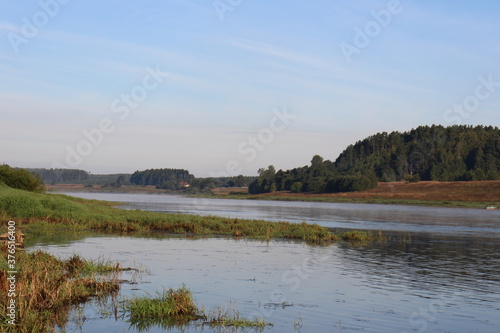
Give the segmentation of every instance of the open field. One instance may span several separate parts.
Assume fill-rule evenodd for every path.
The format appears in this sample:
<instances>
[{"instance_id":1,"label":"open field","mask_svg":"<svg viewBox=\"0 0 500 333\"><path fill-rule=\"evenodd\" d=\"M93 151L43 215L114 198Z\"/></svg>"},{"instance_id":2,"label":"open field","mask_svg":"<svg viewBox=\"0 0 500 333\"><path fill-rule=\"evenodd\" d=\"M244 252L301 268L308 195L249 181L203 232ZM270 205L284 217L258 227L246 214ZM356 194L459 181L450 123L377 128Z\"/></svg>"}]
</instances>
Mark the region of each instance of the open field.
<instances>
[{"instance_id":1,"label":"open field","mask_svg":"<svg viewBox=\"0 0 500 333\"><path fill-rule=\"evenodd\" d=\"M423 181L416 183L397 182L385 183L379 183L378 187L374 189L366 191L338 193L320 193L322 194L307 193L275 192L256 195L232 194L225 195L214 191L220 197L240 199L280 200L301 201L346 202L374 203L389 204L406 204L440 206L484 208L489 205L500 206L500 181L435 182L431 181Z\"/></svg>"}]
</instances>

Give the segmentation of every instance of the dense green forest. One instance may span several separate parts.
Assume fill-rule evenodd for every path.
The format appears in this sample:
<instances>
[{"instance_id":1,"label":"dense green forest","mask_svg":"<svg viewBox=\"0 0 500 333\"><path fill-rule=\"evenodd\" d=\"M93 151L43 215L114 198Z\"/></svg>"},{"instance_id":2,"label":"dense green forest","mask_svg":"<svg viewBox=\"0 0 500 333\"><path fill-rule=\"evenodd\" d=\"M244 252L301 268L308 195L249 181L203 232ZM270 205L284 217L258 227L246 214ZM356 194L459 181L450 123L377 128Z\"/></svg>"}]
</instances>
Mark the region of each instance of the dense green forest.
<instances>
[{"instance_id":1,"label":"dense green forest","mask_svg":"<svg viewBox=\"0 0 500 333\"><path fill-rule=\"evenodd\" d=\"M115 187L123 185L153 185L158 188L173 190L186 189L181 182L189 183L190 192L196 192L196 190L207 191L214 188L221 187L247 187L257 177L240 175L233 177L218 177L196 178L186 170L178 169L153 169L141 171L137 171L133 174L91 174L87 171L76 169L57 169L30 168L24 169L40 177L44 184L56 185L57 184L73 184L96 185Z\"/></svg>"},{"instance_id":2,"label":"dense green forest","mask_svg":"<svg viewBox=\"0 0 500 333\"><path fill-rule=\"evenodd\" d=\"M83 183L90 179L90 174L84 170L72 169L53 169L33 168L29 168L25 169L32 173L39 175L42 179L45 184L73 183Z\"/></svg>"},{"instance_id":3,"label":"dense green forest","mask_svg":"<svg viewBox=\"0 0 500 333\"><path fill-rule=\"evenodd\" d=\"M117 174L91 174L86 171L78 169L55 169L33 168L29 168L25 170L40 176L44 184L56 185L57 184L71 184L100 185L115 186L129 184L129 181L131 174L125 174L121 173Z\"/></svg>"},{"instance_id":4,"label":"dense green forest","mask_svg":"<svg viewBox=\"0 0 500 333\"><path fill-rule=\"evenodd\" d=\"M376 187L379 181L385 182L406 180L411 181L427 180L444 181L499 180L500 164L500 130L496 127L458 125L447 127L434 125L418 127L407 132L378 133L347 147L335 161L326 160L317 155L312 158L310 165L287 170L277 170L272 166L258 171L258 177L249 177L241 175L236 177L196 178L185 169L151 169L128 174L93 175L83 170L71 169L27 169L33 173L39 175L45 184L80 184L118 186L131 184L138 185L153 185L159 188L173 190L186 189L188 184L191 191L205 191L218 187L249 187L249 193L262 193L276 191L309 192L342 192L364 190Z\"/></svg>"},{"instance_id":5,"label":"dense green forest","mask_svg":"<svg viewBox=\"0 0 500 333\"><path fill-rule=\"evenodd\" d=\"M248 177L241 175L234 177L220 177L196 178L186 170L182 169L148 169L150 170L136 171L130 178L130 183L137 185L153 185L158 188L170 190L177 190L184 189L188 187L193 191L196 190L206 191L218 187L245 187L257 177Z\"/></svg>"},{"instance_id":6,"label":"dense green forest","mask_svg":"<svg viewBox=\"0 0 500 333\"><path fill-rule=\"evenodd\" d=\"M249 185L249 193L261 193L284 190L295 192L341 192L363 190L375 187L378 181L388 182L405 180L412 181L424 180L445 181L499 180L500 166L500 131L497 127L471 126L457 126L446 127L434 125L432 126L421 126L408 132L378 133L347 147L334 162L324 159L317 155L312 158L311 165L284 171L276 171L273 166L259 170L259 177Z\"/></svg>"},{"instance_id":7,"label":"dense green forest","mask_svg":"<svg viewBox=\"0 0 500 333\"><path fill-rule=\"evenodd\" d=\"M147 170L134 172L130 178L130 183L137 185L153 185L159 188L168 189L179 189L185 183L189 184L195 177L186 170L182 169L149 169Z\"/></svg>"}]
</instances>

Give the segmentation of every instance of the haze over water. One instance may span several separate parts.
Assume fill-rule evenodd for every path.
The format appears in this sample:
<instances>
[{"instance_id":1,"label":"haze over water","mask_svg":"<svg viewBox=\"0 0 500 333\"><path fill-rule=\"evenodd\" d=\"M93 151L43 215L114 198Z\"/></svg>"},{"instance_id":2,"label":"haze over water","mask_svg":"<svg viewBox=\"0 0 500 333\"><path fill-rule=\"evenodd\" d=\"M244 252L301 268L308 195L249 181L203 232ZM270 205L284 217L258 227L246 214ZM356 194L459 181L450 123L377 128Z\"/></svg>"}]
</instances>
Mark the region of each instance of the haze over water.
<instances>
[{"instance_id":1,"label":"haze over water","mask_svg":"<svg viewBox=\"0 0 500 333\"><path fill-rule=\"evenodd\" d=\"M290 220L298 222L316 220L336 228L351 225L353 229L363 228L377 230L386 222L388 226L383 233L391 237L386 241L360 246L341 243L324 247L314 247L298 241L273 240L269 242L243 239L211 238L189 239L163 235L147 238L89 235L73 240L49 239L29 249L42 248L66 258L77 252L88 258L105 257L130 266L141 264L151 271L140 278L137 285L123 284L121 296L141 295L184 284L193 292L197 302L207 308L223 305L236 308L244 316L258 315L275 325L264 330L271 332L468 332L497 332L500 325L500 239L498 235L498 212L458 209L345 204L316 204L293 202L210 200L197 208L193 207L191 198L158 195L72 194L84 197L126 202L126 208L138 208L165 211L184 211L184 207L191 207L186 212L219 215L223 212L230 216L276 220L288 211ZM113 318L101 319L92 306L87 305L84 312L87 317L82 331L123 332L129 325ZM181 330L187 332L201 331L200 327L191 326ZM150 328L148 332L160 332L160 328ZM124 279L131 278L124 272Z\"/></svg>"}]
</instances>

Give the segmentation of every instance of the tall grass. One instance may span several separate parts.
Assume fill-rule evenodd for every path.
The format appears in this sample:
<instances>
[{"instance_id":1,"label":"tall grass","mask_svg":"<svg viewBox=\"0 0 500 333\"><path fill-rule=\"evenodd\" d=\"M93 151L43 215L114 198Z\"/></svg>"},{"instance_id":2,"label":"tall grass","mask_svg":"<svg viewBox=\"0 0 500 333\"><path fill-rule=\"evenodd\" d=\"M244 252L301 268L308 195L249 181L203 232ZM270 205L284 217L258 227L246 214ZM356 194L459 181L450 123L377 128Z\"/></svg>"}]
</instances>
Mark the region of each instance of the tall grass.
<instances>
[{"instance_id":1,"label":"tall grass","mask_svg":"<svg viewBox=\"0 0 500 333\"><path fill-rule=\"evenodd\" d=\"M147 232L158 232L178 234L217 235L266 239L280 238L299 239L314 243L327 243L340 240L328 229L315 224L296 224L284 222L271 222L259 220L250 220L180 214L170 214L131 210L124 210L112 207L107 203L94 200L86 200L58 194L44 194L28 192L12 189L0 184L0 218L7 219L15 219L19 223L23 223L27 231L35 226L46 228L54 227L78 230L94 230L121 233L142 231Z\"/></svg>"},{"instance_id":2,"label":"tall grass","mask_svg":"<svg viewBox=\"0 0 500 333\"><path fill-rule=\"evenodd\" d=\"M208 325L213 327L260 328L272 325L265 322L261 319L252 320L242 317L236 310L219 307L212 309L207 316L203 309L199 309L194 300L191 292L184 286L178 289L171 289L158 293L157 297L138 297L125 301L123 307L123 316L126 316L132 327L140 331L146 331L153 326L158 326L163 329L180 328L194 322L199 325Z\"/></svg>"},{"instance_id":3,"label":"tall grass","mask_svg":"<svg viewBox=\"0 0 500 333\"><path fill-rule=\"evenodd\" d=\"M117 277L119 270L116 265L109 263L88 261L76 256L64 261L60 260L49 254L41 251L28 254L17 250L16 257L16 308L17 316L16 327L8 324L7 310L9 285L7 278L8 267L4 254L0 259L0 332L49 332L56 326L63 327L67 322L72 305L85 301L93 297L99 297L109 295L118 291L119 286Z\"/></svg>"},{"instance_id":4,"label":"tall grass","mask_svg":"<svg viewBox=\"0 0 500 333\"><path fill-rule=\"evenodd\" d=\"M125 302L123 308L124 312L128 315L128 320L132 327L136 328L140 331L146 330L151 326L156 325L166 329L189 324L191 322L204 317L202 313L195 304L191 292L184 286L176 290L170 289L165 291L154 298L148 297L136 297Z\"/></svg>"}]
</instances>

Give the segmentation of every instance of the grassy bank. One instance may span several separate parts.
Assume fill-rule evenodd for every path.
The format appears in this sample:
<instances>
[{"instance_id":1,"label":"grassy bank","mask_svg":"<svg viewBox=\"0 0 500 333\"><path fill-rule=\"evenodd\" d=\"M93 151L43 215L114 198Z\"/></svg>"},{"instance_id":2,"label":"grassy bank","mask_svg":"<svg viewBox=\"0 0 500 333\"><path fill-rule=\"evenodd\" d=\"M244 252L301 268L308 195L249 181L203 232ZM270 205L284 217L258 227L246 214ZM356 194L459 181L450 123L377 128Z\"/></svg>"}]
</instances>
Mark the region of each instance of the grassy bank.
<instances>
[{"instance_id":1,"label":"grassy bank","mask_svg":"<svg viewBox=\"0 0 500 333\"><path fill-rule=\"evenodd\" d=\"M0 213L3 221L12 219L29 234L29 229L42 228L47 229L54 228L61 229L106 231L116 233L140 232L147 233L162 233L200 235L217 235L266 239L280 238L304 240L313 243L326 243L338 241L345 236L334 234L327 228L314 224L301 223L297 224L282 222L272 222L257 220L234 219L211 216L202 216L158 213L134 210L124 210L112 207L110 203L93 200L87 200L56 194L42 194L16 190L0 184Z\"/></svg>"},{"instance_id":2,"label":"grassy bank","mask_svg":"<svg viewBox=\"0 0 500 333\"><path fill-rule=\"evenodd\" d=\"M47 332L56 326L64 327L68 321L71 308L75 304L83 302L93 297L101 297L115 293L119 288L117 277L119 272L118 265L108 262L90 261L74 256L68 260L62 261L46 253L40 251L27 254L22 251L17 251L15 255L16 261L16 269L9 267L6 256L2 255L0 259L0 332ZM16 315L14 322L9 323L13 318L8 315L14 310ZM15 310L9 309L11 300L15 301L14 306ZM14 276L15 280L6 280ZM13 271L17 272L15 274L7 273Z\"/></svg>"},{"instance_id":3,"label":"grassy bank","mask_svg":"<svg viewBox=\"0 0 500 333\"><path fill-rule=\"evenodd\" d=\"M24 232L28 237L41 229L58 233L77 232L89 230L118 234L129 233L164 233L186 235L218 235L266 239L279 238L304 240L316 244L327 244L343 239L350 242L362 242L382 237L364 232L348 232L334 235L329 229L317 225L267 222L259 220L246 220L178 214L157 213L134 210L124 210L112 207L113 203L82 199L58 194L36 193L13 189L0 183L0 218L4 221L15 220L16 233ZM72 306L93 297L106 296L119 290L117 276L120 270L116 264L87 261L76 256L64 262L44 252L26 253L20 250L16 252L16 326L8 325L9 283L7 279L12 269L7 260L7 244L2 244L0 263L0 332L47 332L57 326L64 327L67 323ZM180 311L172 301L181 301L189 295L176 292L170 292L157 299L138 299L127 304L126 310L130 315L131 322L138 328L156 322L154 313L166 311L172 314L171 319L161 323L167 326L183 324L186 317L176 318L177 314L182 314L185 309L181 302ZM189 321L196 320L208 325L247 327L262 327L263 322L240 318L238 312L212 311L207 315L194 308L187 312ZM0 233L7 232L7 223L2 223Z\"/></svg>"}]
</instances>

